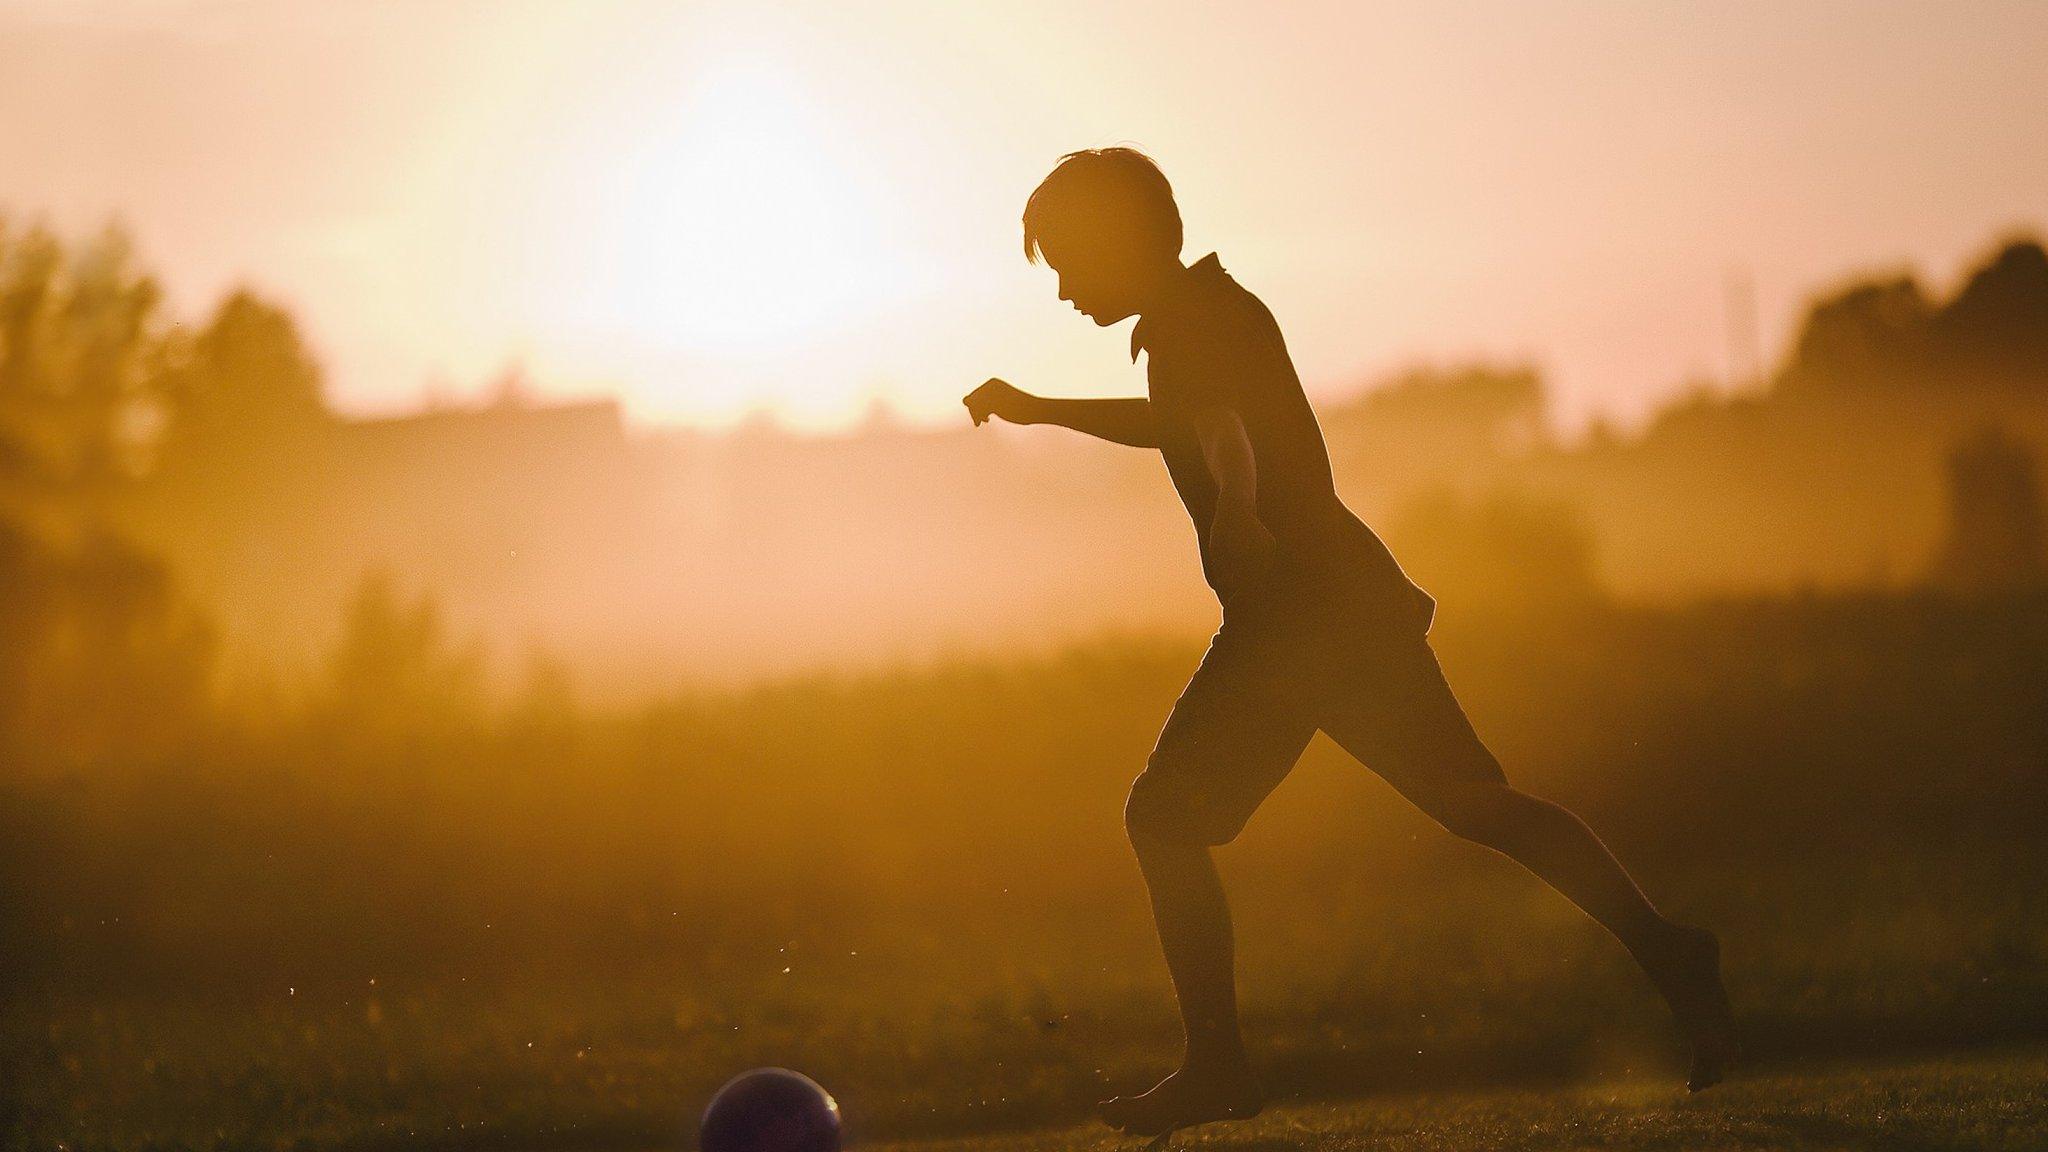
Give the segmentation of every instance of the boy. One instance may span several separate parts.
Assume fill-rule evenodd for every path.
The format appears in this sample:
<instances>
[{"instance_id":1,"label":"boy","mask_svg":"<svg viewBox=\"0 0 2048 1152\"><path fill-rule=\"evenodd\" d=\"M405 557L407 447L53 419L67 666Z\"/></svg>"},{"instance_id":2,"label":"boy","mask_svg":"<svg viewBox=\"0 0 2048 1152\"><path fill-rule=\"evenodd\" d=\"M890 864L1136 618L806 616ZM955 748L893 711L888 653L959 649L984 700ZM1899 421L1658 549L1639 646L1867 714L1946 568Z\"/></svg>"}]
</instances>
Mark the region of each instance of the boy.
<instances>
[{"instance_id":1,"label":"boy","mask_svg":"<svg viewBox=\"0 0 2048 1152\"><path fill-rule=\"evenodd\" d=\"M1692 1048L1691 1090L1718 1083L1736 1057L1733 1021L1720 976L1717 937L1664 918L1592 831L1568 810L1513 789L1453 698L1426 637L1435 602L1408 580L1380 539L1337 499L1326 446L1271 313L1210 257L1182 265L1182 224L1169 184L1149 158L1127 147L1070 153L1031 195L1022 217L1027 260L1043 259L1059 276L1060 297L1103 327L1137 315L1130 349L1148 354L1148 397L1104 400L1040 398L993 378L963 399L976 426L993 416L1018 424L1053 423L1120 444L1158 449L1196 528L1204 574L1221 599L1223 622L1130 791L1125 814L1184 1021L1182 1067L1145 1094L1102 1102L1102 1119L1125 1132L1156 1136L1191 1124L1256 1115L1265 1101L1239 1037L1230 914L1209 848L1232 840L1320 728L1452 832L1511 856L1571 900L1623 942L1665 997Z\"/></svg>"}]
</instances>

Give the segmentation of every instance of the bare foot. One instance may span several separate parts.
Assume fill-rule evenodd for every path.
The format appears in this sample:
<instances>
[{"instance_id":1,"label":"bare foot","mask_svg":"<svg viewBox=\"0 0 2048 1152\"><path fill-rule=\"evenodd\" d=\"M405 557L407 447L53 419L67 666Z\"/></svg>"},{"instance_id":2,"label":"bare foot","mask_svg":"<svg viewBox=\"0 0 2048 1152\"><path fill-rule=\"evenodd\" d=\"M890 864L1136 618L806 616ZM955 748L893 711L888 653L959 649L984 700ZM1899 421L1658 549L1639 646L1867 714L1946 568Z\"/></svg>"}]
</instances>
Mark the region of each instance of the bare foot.
<instances>
[{"instance_id":1,"label":"bare foot","mask_svg":"<svg viewBox=\"0 0 2048 1152\"><path fill-rule=\"evenodd\" d=\"M1678 925L1675 945L1656 964L1647 966L1654 982L1665 998L1694 1055L1686 1086L1695 1093L1722 1081L1739 1059L1735 1022L1720 971L1720 947L1718 938L1710 931Z\"/></svg>"},{"instance_id":2,"label":"bare foot","mask_svg":"<svg viewBox=\"0 0 2048 1152\"><path fill-rule=\"evenodd\" d=\"M1232 1059L1189 1063L1142 1095L1109 1099L1098 1104L1098 1114L1108 1125L1133 1135L1158 1136L1193 1125L1223 1120L1244 1119L1257 1115L1263 1108L1264 1094L1247 1061L1241 1055Z\"/></svg>"}]
</instances>

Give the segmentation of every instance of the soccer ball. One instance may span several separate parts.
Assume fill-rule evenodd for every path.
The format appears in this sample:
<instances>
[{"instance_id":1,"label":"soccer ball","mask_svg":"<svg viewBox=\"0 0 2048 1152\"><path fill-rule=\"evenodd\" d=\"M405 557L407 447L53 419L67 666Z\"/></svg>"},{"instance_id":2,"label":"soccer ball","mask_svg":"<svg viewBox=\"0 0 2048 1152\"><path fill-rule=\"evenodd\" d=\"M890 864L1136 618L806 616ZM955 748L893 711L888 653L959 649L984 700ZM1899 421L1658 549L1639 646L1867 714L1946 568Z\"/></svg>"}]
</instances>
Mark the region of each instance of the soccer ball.
<instances>
[{"instance_id":1,"label":"soccer ball","mask_svg":"<svg viewBox=\"0 0 2048 1152\"><path fill-rule=\"evenodd\" d=\"M699 1144L701 1152L840 1152L841 1128L838 1104L818 1083L799 1073L784 1068L762 1068L740 1074L721 1087L707 1106L701 1121Z\"/></svg>"}]
</instances>

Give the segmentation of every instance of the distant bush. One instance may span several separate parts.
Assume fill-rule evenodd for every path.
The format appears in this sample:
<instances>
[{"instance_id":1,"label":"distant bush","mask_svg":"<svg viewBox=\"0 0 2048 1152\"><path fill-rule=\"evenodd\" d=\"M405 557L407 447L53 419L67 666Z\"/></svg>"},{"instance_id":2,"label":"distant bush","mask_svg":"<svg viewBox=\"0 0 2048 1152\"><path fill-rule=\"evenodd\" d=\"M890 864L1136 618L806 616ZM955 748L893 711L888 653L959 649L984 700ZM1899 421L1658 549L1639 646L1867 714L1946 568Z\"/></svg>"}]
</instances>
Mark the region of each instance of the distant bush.
<instances>
[{"instance_id":1,"label":"distant bush","mask_svg":"<svg viewBox=\"0 0 2048 1152\"><path fill-rule=\"evenodd\" d=\"M98 532L64 545L0 517L0 761L17 777L58 769L94 774L111 764L162 756L185 741L207 713L215 639L205 617L183 598L165 564L115 536Z\"/></svg>"}]
</instances>

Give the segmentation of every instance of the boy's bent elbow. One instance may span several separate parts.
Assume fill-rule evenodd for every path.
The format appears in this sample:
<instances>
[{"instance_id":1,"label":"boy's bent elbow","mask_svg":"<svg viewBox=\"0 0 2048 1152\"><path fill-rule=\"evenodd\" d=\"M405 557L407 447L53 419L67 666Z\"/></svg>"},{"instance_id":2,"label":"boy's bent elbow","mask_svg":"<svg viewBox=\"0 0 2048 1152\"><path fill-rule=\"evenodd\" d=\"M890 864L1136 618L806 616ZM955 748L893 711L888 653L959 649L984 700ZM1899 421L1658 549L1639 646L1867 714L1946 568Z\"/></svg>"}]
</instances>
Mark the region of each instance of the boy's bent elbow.
<instances>
[{"instance_id":1,"label":"boy's bent elbow","mask_svg":"<svg viewBox=\"0 0 2048 1152\"><path fill-rule=\"evenodd\" d=\"M1240 416L1233 408L1217 406L1195 410L1190 417L1206 463L1217 485L1220 498L1227 503L1239 503L1248 507L1256 500L1256 462L1249 436Z\"/></svg>"}]
</instances>

